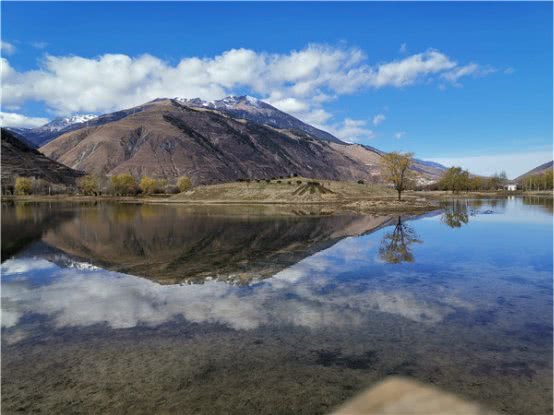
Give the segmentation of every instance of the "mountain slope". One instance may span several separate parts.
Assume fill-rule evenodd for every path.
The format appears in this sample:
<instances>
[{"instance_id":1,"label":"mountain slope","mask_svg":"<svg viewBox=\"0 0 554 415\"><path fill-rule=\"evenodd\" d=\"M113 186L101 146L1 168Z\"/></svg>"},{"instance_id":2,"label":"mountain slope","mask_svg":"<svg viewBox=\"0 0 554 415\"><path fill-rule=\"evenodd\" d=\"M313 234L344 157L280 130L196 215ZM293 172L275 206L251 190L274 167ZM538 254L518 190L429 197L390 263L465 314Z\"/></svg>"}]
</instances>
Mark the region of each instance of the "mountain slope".
<instances>
[{"instance_id":1,"label":"mountain slope","mask_svg":"<svg viewBox=\"0 0 554 415\"><path fill-rule=\"evenodd\" d=\"M531 170L519 176L515 179L516 181L532 175L541 174L549 170L552 170L554 165L554 161L551 161L538 166Z\"/></svg>"},{"instance_id":2,"label":"mountain slope","mask_svg":"<svg viewBox=\"0 0 554 415\"><path fill-rule=\"evenodd\" d=\"M17 176L41 178L51 183L56 184L72 185L78 177L83 176L82 172L76 171L66 166L48 158L25 142L10 131L3 129L1 131L1 181L3 185L12 184Z\"/></svg>"}]
</instances>

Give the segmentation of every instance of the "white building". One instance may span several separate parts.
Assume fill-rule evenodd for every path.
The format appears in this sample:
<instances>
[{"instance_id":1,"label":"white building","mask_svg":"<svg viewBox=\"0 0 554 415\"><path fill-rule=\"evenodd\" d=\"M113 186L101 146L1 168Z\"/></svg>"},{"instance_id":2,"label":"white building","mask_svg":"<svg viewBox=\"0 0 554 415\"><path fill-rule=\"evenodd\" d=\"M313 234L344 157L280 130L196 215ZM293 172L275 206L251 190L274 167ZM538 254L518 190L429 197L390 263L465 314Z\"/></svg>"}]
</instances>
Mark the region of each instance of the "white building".
<instances>
[{"instance_id":1,"label":"white building","mask_svg":"<svg viewBox=\"0 0 554 415\"><path fill-rule=\"evenodd\" d=\"M508 183L504 185L504 189L508 191L516 191L517 189L517 184L515 183Z\"/></svg>"}]
</instances>

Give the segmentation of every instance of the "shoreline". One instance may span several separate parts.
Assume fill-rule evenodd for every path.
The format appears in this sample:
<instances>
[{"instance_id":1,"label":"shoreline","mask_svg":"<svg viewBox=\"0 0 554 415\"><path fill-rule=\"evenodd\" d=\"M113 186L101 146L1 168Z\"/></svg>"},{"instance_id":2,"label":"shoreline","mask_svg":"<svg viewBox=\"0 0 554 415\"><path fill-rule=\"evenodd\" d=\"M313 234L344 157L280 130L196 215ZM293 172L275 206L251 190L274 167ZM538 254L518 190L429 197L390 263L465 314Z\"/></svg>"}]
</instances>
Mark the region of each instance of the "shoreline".
<instances>
[{"instance_id":1,"label":"shoreline","mask_svg":"<svg viewBox=\"0 0 554 415\"><path fill-rule=\"evenodd\" d=\"M238 207L257 207L270 206L282 208L310 208L325 209L327 214L344 213L366 214L371 213L389 213L402 214L431 212L441 209L441 202L459 199L499 199L514 196L552 197L552 192L470 192L454 194L450 192L440 191L405 192L402 202L390 196L380 196L360 198L346 198L342 200L272 200L202 200L194 199L190 200L173 198L174 195L144 196L114 196L108 195L100 196L64 195L2 195L2 202L25 203L97 203L101 202L112 203L154 205L178 205L192 207L223 207L227 206Z\"/></svg>"},{"instance_id":2,"label":"shoreline","mask_svg":"<svg viewBox=\"0 0 554 415\"><path fill-rule=\"evenodd\" d=\"M259 207L268 206L299 209L306 208L324 209L329 213L353 213L357 214L372 213L422 213L434 211L440 209L440 199L424 199L411 195L399 201L392 197L379 197L359 199L350 198L342 200L298 201L276 200L193 200L173 199L169 197L132 197L98 196L58 195L53 196L39 195L11 196L2 197L2 202L25 203L97 203L101 202L112 203L154 205L172 205L194 207L223 207L227 206L238 207Z\"/></svg>"}]
</instances>

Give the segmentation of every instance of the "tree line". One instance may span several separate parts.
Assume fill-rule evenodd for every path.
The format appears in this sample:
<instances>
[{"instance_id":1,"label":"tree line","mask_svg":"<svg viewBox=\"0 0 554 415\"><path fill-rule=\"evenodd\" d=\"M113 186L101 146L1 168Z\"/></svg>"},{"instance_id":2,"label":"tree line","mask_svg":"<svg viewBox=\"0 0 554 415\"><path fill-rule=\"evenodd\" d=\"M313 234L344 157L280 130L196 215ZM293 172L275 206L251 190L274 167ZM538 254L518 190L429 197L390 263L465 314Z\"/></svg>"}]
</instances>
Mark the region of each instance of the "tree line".
<instances>
[{"instance_id":1,"label":"tree line","mask_svg":"<svg viewBox=\"0 0 554 415\"><path fill-rule=\"evenodd\" d=\"M467 170L465 170L460 167L452 167L443 172L439 180L434 183L427 185L421 185L417 183L415 173L411 168L413 164L413 153L408 153L392 152L387 154L382 155L383 180L387 183L391 183L398 195L398 200L401 200L402 193L406 190L447 190L456 193L463 191L494 191L503 188L507 181L507 177L505 172L496 173L490 177L485 177L473 175Z\"/></svg>"},{"instance_id":2,"label":"tree line","mask_svg":"<svg viewBox=\"0 0 554 415\"><path fill-rule=\"evenodd\" d=\"M489 177L473 175L467 170L465 170L460 167L451 167L443 173L439 181L429 186L429 190L445 190L457 193L461 191L495 191L503 188L508 180L505 172L496 173Z\"/></svg>"},{"instance_id":3,"label":"tree line","mask_svg":"<svg viewBox=\"0 0 554 415\"><path fill-rule=\"evenodd\" d=\"M75 193L88 196L108 195L119 196L134 196L138 194L174 194L192 189L192 183L189 177L183 175L177 180L175 184L171 184L165 179L158 179L147 176L143 176L137 181L131 174L124 173L108 177L93 175L87 175L77 179L75 188L62 185L54 185L42 179L38 179L31 177L15 177L14 193L18 195L31 195L62 194Z\"/></svg>"},{"instance_id":4,"label":"tree line","mask_svg":"<svg viewBox=\"0 0 554 415\"><path fill-rule=\"evenodd\" d=\"M518 186L523 190L528 191L534 191L553 190L554 186L554 170L550 169L545 172L532 175L521 178L518 182Z\"/></svg>"}]
</instances>

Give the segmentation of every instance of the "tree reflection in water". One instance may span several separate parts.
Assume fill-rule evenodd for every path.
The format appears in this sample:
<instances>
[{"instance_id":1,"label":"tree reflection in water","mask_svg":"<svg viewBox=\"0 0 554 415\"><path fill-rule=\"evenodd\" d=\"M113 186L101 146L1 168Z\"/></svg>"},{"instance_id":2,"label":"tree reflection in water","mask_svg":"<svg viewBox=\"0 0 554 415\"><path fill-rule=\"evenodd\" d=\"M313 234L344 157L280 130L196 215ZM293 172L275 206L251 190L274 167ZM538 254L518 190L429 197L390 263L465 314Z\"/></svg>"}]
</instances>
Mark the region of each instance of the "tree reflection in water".
<instances>
[{"instance_id":1,"label":"tree reflection in water","mask_svg":"<svg viewBox=\"0 0 554 415\"><path fill-rule=\"evenodd\" d=\"M441 222L452 228L459 228L468 223L469 221L469 212L467 202L462 200L457 200L448 204L443 207L444 212L441 217Z\"/></svg>"},{"instance_id":2,"label":"tree reflection in water","mask_svg":"<svg viewBox=\"0 0 554 415\"><path fill-rule=\"evenodd\" d=\"M422 243L415 231L415 230L403 222L401 217L399 216L393 231L385 234L382 239L379 251L380 258L388 263L396 264L404 262L414 262L414 256L409 246L414 243Z\"/></svg>"}]
</instances>

